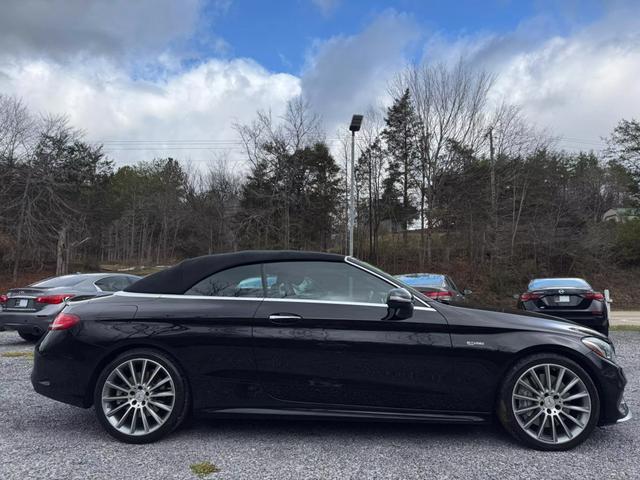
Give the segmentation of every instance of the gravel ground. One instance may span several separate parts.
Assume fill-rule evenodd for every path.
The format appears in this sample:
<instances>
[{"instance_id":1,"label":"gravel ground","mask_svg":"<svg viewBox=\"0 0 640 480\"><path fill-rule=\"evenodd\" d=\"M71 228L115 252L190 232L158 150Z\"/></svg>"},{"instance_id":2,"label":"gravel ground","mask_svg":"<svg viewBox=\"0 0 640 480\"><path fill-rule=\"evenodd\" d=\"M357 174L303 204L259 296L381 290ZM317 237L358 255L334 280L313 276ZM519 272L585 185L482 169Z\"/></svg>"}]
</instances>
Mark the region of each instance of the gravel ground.
<instances>
[{"instance_id":1,"label":"gravel ground","mask_svg":"<svg viewBox=\"0 0 640 480\"><path fill-rule=\"evenodd\" d=\"M192 464L209 460L221 470L206 477L212 479L447 479L499 478L540 479L600 478L640 479L640 332L612 332L619 360L625 368L629 381L625 396L636 418L624 424L596 429L586 443L571 452L561 453L543 453L520 447L497 426L449 426L301 421L198 421L157 444L137 446L118 443L101 430L92 410L84 410L58 403L36 394L28 381L33 360L27 357L7 357L14 352L29 352L32 348L13 333L0 332L0 479L110 479L117 478L156 479L197 479L190 469Z\"/></svg>"}]
</instances>

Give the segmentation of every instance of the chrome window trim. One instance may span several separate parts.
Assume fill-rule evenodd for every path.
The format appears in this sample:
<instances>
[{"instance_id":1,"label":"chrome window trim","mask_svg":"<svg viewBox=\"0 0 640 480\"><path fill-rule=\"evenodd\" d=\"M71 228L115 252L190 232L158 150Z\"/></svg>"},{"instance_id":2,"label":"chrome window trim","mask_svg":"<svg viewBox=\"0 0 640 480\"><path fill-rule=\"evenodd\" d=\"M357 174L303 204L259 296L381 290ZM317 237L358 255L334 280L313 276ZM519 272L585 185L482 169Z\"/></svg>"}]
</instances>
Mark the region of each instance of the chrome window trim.
<instances>
[{"instance_id":1,"label":"chrome window trim","mask_svg":"<svg viewBox=\"0 0 640 480\"><path fill-rule=\"evenodd\" d=\"M377 303L355 302L337 301L314 299L269 298L263 297L235 297L213 296L182 295L176 294L163 294L143 293L119 291L113 293L114 296L136 297L161 299L164 298L200 300L240 300L255 301L278 302L301 303L323 304L336 305L357 306L378 307L387 308L387 304ZM435 309L428 307L417 306L413 308L422 311L435 311Z\"/></svg>"},{"instance_id":2,"label":"chrome window trim","mask_svg":"<svg viewBox=\"0 0 640 480\"><path fill-rule=\"evenodd\" d=\"M404 288L402 285L393 283L388 279L380 275L375 272L371 271L360 265L359 265L352 261L350 256L345 256L345 262L370 274L375 276L389 284L397 288ZM427 303L419 298L415 297L413 297L427 308L425 309L432 311L437 311Z\"/></svg>"}]
</instances>

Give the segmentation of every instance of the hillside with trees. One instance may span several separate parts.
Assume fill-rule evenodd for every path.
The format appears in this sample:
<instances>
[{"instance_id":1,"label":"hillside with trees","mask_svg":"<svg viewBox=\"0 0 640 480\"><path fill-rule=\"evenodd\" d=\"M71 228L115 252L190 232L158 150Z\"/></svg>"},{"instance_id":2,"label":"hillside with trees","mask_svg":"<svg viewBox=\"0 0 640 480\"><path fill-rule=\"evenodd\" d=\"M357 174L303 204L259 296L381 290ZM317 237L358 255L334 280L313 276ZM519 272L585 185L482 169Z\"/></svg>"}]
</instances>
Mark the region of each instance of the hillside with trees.
<instances>
[{"instance_id":1,"label":"hillside with trees","mask_svg":"<svg viewBox=\"0 0 640 480\"><path fill-rule=\"evenodd\" d=\"M640 219L631 214L621 222L603 221L604 212L618 208L633 213L640 205L640 122L623 118L607 140L608 148L601 152L567 152L556 149L552 132L541 131L529 124L516 105L492 102L493 78L460 62L452 67L425 65L409 66L389 88L392 97L389 106L369 109L357 138L356 192L357 210L355 255L395 273L418 271L448 272L460 283L473 289L483 303L503 303L532 276L559 275L586 276L599 288L611 288L621 304L639 304L633 294L640 271ZM348 132L340 132L340 148L328 140L320 119L301 97L290 102L280 118L259 110L251 123L234 125L243 146L242 163L218 156L202 169L176 158L152 158L134 165L119 166L118 159L106 156L101 146L87 142L82 132L62 117L35 115L20 98L0 96L0 265L5 287L35 274L97 269L106 264L125 266L169 265L186 257L244 249L299 249L346 252Z\"/></svg>"}]
</instances>

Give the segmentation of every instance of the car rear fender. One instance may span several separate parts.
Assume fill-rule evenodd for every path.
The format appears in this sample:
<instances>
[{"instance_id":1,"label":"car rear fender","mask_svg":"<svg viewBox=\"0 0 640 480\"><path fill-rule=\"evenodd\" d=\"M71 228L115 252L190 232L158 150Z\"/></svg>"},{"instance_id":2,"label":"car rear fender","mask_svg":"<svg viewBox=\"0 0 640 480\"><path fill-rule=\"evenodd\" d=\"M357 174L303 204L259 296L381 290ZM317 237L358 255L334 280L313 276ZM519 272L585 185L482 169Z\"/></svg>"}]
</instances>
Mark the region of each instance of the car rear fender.
<instances>
[{"instance_id":1,"label":"car rear fender","mask_svg":"<svg viewBox=\"0 0 640 480\"><path fill-rule=\"evenodd\" d=\"M105 367L118 356L131 350L141 348L157 351L170 358L187 380L187 387L191 390L191 384L184 368L175 356L167 349L162 346L155 343L146 343L138 341L121 345L110 351L99 361L92 375L85 396L84 403L87 409L93 405L94 391L96 386L97 378ZM192 392L190 391L190 398Z\"/></svg>"}]
</instances>

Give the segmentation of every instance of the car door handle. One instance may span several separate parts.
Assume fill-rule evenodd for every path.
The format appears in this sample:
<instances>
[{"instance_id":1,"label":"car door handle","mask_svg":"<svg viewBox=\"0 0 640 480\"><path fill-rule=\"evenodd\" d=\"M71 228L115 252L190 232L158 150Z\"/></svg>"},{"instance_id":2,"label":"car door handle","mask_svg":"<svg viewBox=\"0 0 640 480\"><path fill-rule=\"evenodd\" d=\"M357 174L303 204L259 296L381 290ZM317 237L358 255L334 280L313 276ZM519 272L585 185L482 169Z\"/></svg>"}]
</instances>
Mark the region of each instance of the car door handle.
<instances>
[{"instance_id":1,"label":"car door handle","mask_svg":"<svg viewBox=\"0 0 640 480\"><path fill-rule=\"evenodd\" d=\"M292 314L273 314L269 316L269 321L274 324L281 325L293 325L299 322L302 318L301 316Z\"/></svg>"}]
</instances>

